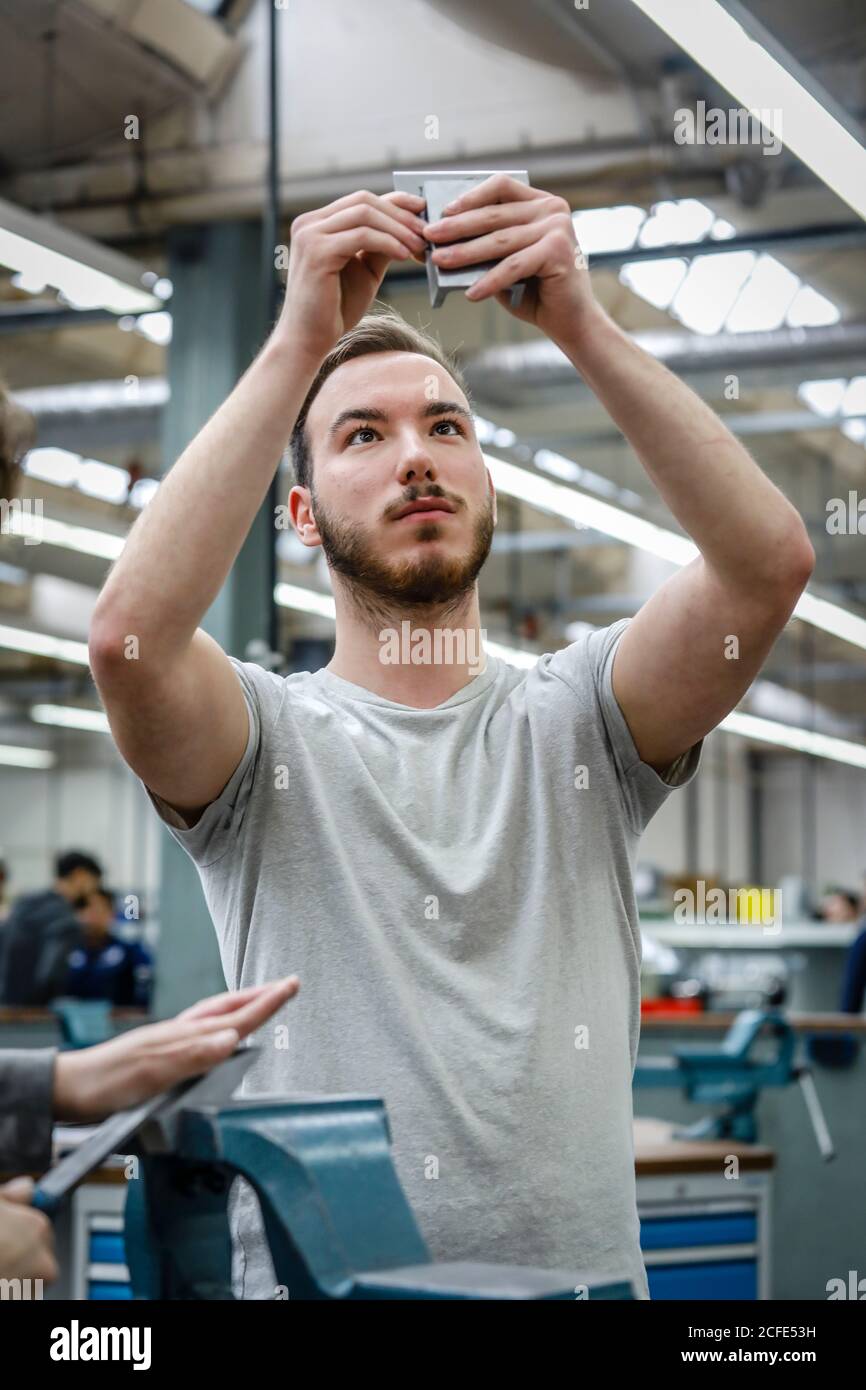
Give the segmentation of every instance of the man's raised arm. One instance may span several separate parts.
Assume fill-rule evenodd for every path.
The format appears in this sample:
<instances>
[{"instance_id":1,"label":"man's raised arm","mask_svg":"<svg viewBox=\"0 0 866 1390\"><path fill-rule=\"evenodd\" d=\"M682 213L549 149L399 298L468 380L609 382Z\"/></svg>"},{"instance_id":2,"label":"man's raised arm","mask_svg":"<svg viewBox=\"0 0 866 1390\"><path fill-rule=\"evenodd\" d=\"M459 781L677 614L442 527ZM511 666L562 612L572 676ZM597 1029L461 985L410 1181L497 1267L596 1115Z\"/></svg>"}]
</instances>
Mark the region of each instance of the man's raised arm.
<instances>
[{"instance_id":1,"label":"man's raised arm","mask_svg":"<svg viewBox=\"0 0 866 1390\"><path fill-rule=\"evenodd\" d=\"M681 754L706 735L736 706L758 673L812 573L815 556L802 518L713 412L685 384L631 341L606 315L590 316L572 342L572 360L630 443L675 517L696 543L701 554L672 577L644 604L621 638L613 663L613 688L642 759L662 772Z\"/></svg>"},{"instance_id":2,"label":"man's raised arm","mask_svg":"<svg viewBox=\"0 0 866 1390\"><path fill-rule=\"evenodd\" d=\"M631 444L658 491L701 552L699 557L670 579L642 606L617 645L612 675L614 691L642 760L661 772L720 722L744 695L790 615L813 569L814 555L803 520L714 413L688 387L620 330L594 300L585 259L578 248L569 204L563 199L498 172L448 205L447 215L426 229L436 263L450 270L496 257L498 261L465 295L474 302L493 297L513 314L543 331L569 358ZM520 279L530 282L519 304L512 306L508 290Z\"/></svg>"},{"instance_id":3,"label":"man's raised arm","mask_svg":"<svg viewBox=\"0 0 866 1390\"><path fill-rule=\"evenodd\" d=\"M89 647L92 672L107 712L115 741L127 762L154 792L183 813L189 825L223 789L240 761L247 741L248 721L239 680L222 648L198 627L225 580L262 503L307 392L324 357L344 331L355 324L371 304L391 259L404 259L424 249L415 225L423 200L407 194L376 195L360 191L294 220L286 297L280 319L269 340L236 387L179 458L136 523L99 596L91 626Z\"/></svg>"}]
</instances>

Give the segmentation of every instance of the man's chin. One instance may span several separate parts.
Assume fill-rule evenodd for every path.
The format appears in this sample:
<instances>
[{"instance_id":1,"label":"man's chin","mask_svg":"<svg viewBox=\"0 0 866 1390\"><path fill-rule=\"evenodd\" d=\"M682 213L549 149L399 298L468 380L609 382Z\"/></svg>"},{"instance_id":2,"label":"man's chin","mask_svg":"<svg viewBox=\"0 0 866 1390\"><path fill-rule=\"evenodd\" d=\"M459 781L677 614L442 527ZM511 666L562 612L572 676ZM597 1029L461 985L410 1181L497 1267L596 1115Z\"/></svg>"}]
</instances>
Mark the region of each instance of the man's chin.
<instances>
[{"instance_id":1,"label":"man's chin","mask_svg":"<svg viewBox=\"0 0 866 1390\"><path fill-rule=\"evenodd\" d=\"M380 574L367 573L356 577L354 582L386 602L416 606L435 606L453 601L471 588L475 578L463 561L431 559L418 564L389 567L383 566Z\"/></svg>"},{"instance_id":2,"label":"man's chin","mask_svg":"<svg viewBox=\"0 0 866 1390\"><path fill-rule=\"evenodd\" d=\"M455 554L444 544L423 543L409 554L394 556L383 554L386 538L371 539L341 523L336 523L322 511L317 518L324 551L332 572L341 577L358 600L389 608L410 607L418 609L440 607L454 603L471 590L490 549L493 531L492 520L487 516L476 528L474 544L469 552ZM429 536L429 542L439 541L439 534ZM427 536L419 536L417 541L426 542Z\"/></svg>"}]
</instances>

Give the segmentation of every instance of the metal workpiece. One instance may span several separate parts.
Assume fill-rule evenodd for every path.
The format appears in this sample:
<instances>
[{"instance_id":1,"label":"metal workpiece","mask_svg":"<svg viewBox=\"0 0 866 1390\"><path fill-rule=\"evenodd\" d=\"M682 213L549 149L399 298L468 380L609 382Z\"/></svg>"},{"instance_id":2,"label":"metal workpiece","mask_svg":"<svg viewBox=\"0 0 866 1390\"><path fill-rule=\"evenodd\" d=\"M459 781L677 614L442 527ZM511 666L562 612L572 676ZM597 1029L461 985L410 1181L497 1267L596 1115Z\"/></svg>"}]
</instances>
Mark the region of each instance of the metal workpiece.
<instances>
[{"instance_id":1,"label":"metal workpiece","mask_svg":"<svg viewBox=\"0 0 866 1390\"><path fill-rule=\"evenodd\" d=\"M490 177L493 173L502 172L528 186L530 181L526 170L480 171L417 171L393 171L394 191L408 192L424 198L427 206L422 218L431 223L440 220L444 207L462 194ZM431 307L440 308L447 294L453 290L466 290L495 265L496 260L449 270L434 263L431 254L434 247L428 245L425 259ZM525 289L525 281L519 281L510 288L511 307L518 308Z\"/></svg>"}]
</instances>

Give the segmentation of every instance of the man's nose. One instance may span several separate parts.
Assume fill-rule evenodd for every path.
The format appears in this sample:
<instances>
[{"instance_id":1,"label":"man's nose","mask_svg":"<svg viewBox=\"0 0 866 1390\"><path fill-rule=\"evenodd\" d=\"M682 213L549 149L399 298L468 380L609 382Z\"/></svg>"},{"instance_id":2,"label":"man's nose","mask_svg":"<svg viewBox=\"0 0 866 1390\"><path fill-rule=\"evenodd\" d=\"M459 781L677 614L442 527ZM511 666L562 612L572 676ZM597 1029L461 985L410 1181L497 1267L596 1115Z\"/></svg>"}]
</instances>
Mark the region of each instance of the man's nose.
<instances>
[{"instance_id":1,"label":"man's nose","mask_svg":"<svg viewBox=\"0 0 866 1390\"><path fill-rule=\"evenodd\" d=\"M426 479L431 481L438 477L434 460L425 442L417 437L406 441L403 447L398 473L401 482L405 484Z\"/></svg>"}]
</instances>

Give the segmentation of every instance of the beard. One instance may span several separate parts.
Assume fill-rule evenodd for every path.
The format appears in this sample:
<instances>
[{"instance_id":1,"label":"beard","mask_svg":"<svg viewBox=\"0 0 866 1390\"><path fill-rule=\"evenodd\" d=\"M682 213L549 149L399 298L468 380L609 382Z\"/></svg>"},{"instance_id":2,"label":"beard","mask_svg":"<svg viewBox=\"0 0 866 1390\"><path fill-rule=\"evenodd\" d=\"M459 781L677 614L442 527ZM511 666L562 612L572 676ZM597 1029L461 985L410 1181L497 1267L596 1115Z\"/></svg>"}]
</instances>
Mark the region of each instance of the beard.
<instances>
[{"instance_id":1,"label":"beard","mask_svg":"<svg viewBox=\"0 0 866 1390\"><path fill-rule=\"evenodd\" d=\"M390 560L379 557L373 543L359 526L345 523L330 514L313 491L311 497L315 519L329 567L344 579L351 596L361 609L377 620L384 613L398 609L429 610L455 608L472 588L490 551L494 529L492 500L489 496L476 520L469 550L462 556L448 557L432 549L420 556ZM416 523L416 539L422 542L439 537L441 522Z\"/></svg>"}]
</instances>

